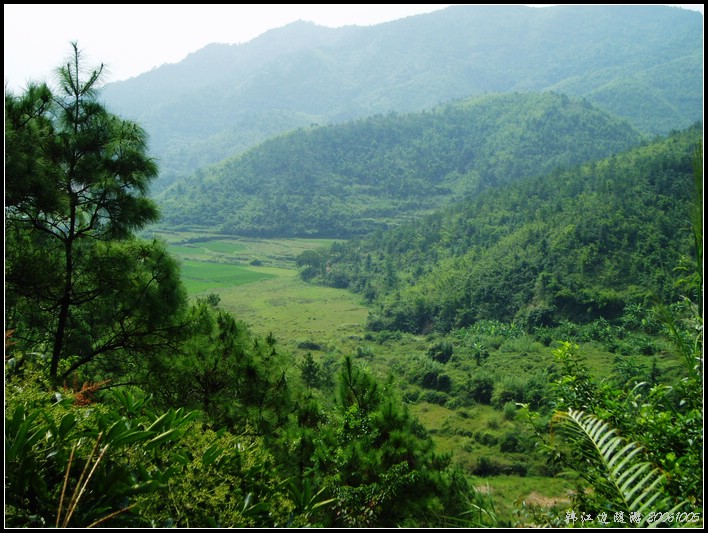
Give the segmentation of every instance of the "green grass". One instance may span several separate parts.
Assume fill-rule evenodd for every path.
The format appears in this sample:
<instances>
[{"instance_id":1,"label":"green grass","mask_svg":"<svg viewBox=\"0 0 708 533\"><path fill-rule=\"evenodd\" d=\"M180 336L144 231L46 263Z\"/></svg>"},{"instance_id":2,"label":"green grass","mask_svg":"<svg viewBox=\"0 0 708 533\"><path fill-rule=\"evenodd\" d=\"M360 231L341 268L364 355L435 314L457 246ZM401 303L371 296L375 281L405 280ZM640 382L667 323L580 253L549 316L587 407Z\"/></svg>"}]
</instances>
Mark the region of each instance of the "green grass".
<instances>
[{"instance_id":1,"label":"green grass","mask_svg":"<svg viewBox=\"0 0 708 533\"><path fill-rule=\"evenodd\" d=\"M202 243L196 243L195 246L206 248L208 250L225 254L233 254L247 250L247 247L242 243L229 240L219 240L217 241L210 241Z\"/></svg>"},{"instance_id":2,"label":"green grass","mask_svg":"<svg viewBox=\"0 0 708 533\"><path fill-rule=\"evenodd\" d=\"M326 287L312 286L303 282L294 270L271 268L265 271L276 274L273 278L254 284L239 286L224 287L218 291L221 298L221 307L248 322L254 331L263 334L273 332L279 341L295 351L299 343L308 340L333 349L340 349L353 342L351 338L363 334L368 309L362 305L358 296L349 292Z\"/></svg>"},{"instance_id":3,"label":"green grass","mask_svg":"<svg viewBox=\"0 0 708 533\"><path fill-rule=\"evenodd\" d=\"M198 245L176 245L172 244L169 248L171 253L180 257L193 257L199 255L204 252L204 249L196 246Z\"/></svg>"},{"instance_id":4,"label":"green grass","mask_svg":"<svg viewBox=\"0 0 708 533\"><path fill-rule=\"evenodd\" d=\"M295 264L296 259L303 251L329 246L336 241L329 239L262 239L228 238L219 235L195 232L178 232L154 231L153 236L166 240L171 252L181 259L183 281L190 296L197 296L209 292L217 293L221 299L220 306L249 324L256 333L265 334L273 332L282 344L299 354L297 346L301 341L309 340L349 354L356 349L356 338L363 335L368 309L361 304L360 297L347 291L307 284L300 279ZM255 261L263 266L251 266Z\"/></svg>"},{"instance_id":5,"label":"green grass","mask_svg":"<svg viewBox=\"0 0 708 533\"><path fill-rule=\"evenodd\" d=\"M189 295L195 295L209 291L219 292L224 287L235 287L268 279L275 276L270 273L261 271L256 268L250 268L238 265L189 260L183 260L182 265L182 279Z\"/></svg>"},{"instance_id":6,"label":"green grass","mask_svg":"<svg viewBox=\"0 0 708 533\"><path fill-rule=\"evenodd\" d=\"M571 507L571 498L572 484L568 479L533 476L523 477L502 475L484 478L473 478L472 483L476 490L489 494L494 502L495 508L499 521L513 526L517 525L524 527L543 526L543 523L538 523L534 517L534 512L546 513L550 517L563 519L566 511Z\"/></svg>"},{"instance_id":7,"label":"green grass","mask_svg":"<svg viewBox=\"0 0 708 533\"><path fill-rule=\"evenodd\" d=\"M232 255L249 250L244 244L228 241L209 241L207 242L200 242L185 244L170 244L170 250L177 255L184 257L211 257L213 258Z\"/></svg>"},{"instance_id":8,"label":"green grass","mask_svg":"<svg viewBox=\"0 0 708 533\"><path fill-rule=\"evenodd\" d=\"M330 239L308 239L300 238L278 239L263 239L232 237L204 232L177 232L159 229L144 232L144 237L162 239L168 244L172 252L183 259L196 259L206 261L225 261L248 264L255 260L265 265L294 269L296 259L303 251L325 247L329 247L336 240Z\"/></svg>"}]
</instances>

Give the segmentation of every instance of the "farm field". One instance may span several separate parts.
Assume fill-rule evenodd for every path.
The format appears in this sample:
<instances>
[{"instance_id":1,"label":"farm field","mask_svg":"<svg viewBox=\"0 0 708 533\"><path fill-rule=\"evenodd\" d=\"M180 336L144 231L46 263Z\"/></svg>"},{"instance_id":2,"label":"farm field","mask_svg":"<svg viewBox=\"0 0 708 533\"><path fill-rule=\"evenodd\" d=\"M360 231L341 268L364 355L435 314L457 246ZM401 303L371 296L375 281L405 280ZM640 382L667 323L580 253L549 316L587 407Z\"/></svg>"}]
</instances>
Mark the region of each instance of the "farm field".
<instances>
[{"instance_id":1,"label":"farm field","mask_svg":"<svg viewBox=\"0 0 708 533\"><path fill-rule=\"evenodd\" d=\"M221 307L248 323L255 332L262 334L273 333L281 343L293 349L306 342L324 345L351 341L350 337L362 336L368 310L361 303L358 296L347 291L307 284L300 279L295 264L296 257L305 250L328 246L334 241L325 239L230 239L223 236L194 233L169 233L155 232L155 236L162 238L169 244L170 250L181 261L183 280L190 296L197 297L213 293L219 295Z\"/></svg>"}]
</instances>

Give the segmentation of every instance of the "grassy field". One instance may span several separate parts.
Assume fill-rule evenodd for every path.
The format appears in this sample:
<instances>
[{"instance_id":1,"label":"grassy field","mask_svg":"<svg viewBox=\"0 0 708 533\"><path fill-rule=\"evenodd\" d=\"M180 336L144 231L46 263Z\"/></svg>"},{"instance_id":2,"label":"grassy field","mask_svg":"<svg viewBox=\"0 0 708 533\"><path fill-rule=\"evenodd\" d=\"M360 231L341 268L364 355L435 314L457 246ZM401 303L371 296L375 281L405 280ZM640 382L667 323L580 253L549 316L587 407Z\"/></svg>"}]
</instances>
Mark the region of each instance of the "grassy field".
<instances>
[{"instance_id":1,"label":"grassy field","mask_svg":"<svg viewBox=\"0 0 708 533\"><path fill-rule=\"evenodd\" d=\"M345 344L350 341L350 337L362 334L368 311L359 301L357 296L345 291L324 287L310 286L301 281L294 270L271 268L267 271L277 274L275 278L248 285L225 288L219 291L223 307L250 324L255 331L261 333L273 332L280 341L292 349L296 349L298 345L307 342L329 347Z\"/></svg>"},{"instance_id":2,"label":"grassy field","mask_svg":"<svg viewBox=\"0 0 708 533\"><path fill-rule=\"evenodd\" d=\"M285 268L292 271L295 267L295 260L299 254L308 249L315 249L330 246L334 241L330 239L255 239L231 237L200 232L173 232L161 230L155 230L144 236L158 238L167 242L175 255L183 259L199 260L215 262L227 262L244 265L258 264Z\"/></svg>"},{"instance_id":3,"label":"grassy field","mask_svg":"<svg viewBox=\"0 0 708 533\"><path fill-rule=\"evenodd\" d=\"M189 294L194 297L214 293L221 298L220 306L249 324L255 332L262 334L273 333L283 345L299 354L298 345L307 342L329 347L346 345L355 350L352 338L363 335L368 309L362 305L358 296L346 291L307 284L300 279L295 264L296 257L304 251L331 245L332 239L231 239L220 236L197 233L178 233L156 232L155 236L164 239L169 245L171 252L181 260L183 278Z\"/></svg>"},{"instance_id":4,"label":"grassy field","mask_svg":"<svg viewBox=\"0 0 708 533\"><path fill-rule=\"evenodd\" d=\"M198 294L206 292L220 292L222 287L232 288L269 279L276 275L253 268L245 267L237 265L190 260L182 260L181 270L183 282L189 294Z\"/></svg>"}]
</instances>

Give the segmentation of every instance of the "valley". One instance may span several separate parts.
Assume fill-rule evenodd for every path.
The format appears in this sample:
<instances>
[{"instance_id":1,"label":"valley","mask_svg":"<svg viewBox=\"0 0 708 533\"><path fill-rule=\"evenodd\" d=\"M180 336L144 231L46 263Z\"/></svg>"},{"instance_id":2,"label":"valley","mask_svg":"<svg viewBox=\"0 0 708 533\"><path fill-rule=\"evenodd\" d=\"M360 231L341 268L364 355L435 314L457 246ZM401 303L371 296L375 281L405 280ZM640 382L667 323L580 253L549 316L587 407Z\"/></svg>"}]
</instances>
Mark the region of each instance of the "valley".
<instances>
[{"instance_id":1,"label":"valley","mask_svg":"<svg viewBox=\"0 0 708 533\"><path fill-rule=\"evenodd\" d=\"M371 27L324 28L301 20L237 45L216 44L126 81L106 84L104 65L89 66L76 41L52 81L5 93L5 527L323 527L327 528L568 527L620 523L647 527L660 520L703 525L703 13L665 6L453 6Z\"/></svg>"},{"instance_id":2,"label":"valley","mask_svg":"<svg viewBox=\"0 0 708 533\"><path fill-rule=\"evenodd\" d=\"M470 364L474 357L470 342L457 335L415 335L406 333L366 331L366 323L371 307L350 291L307 283L300 279L295 261L304 251L328 248L336 241L329 239L252 239L205 232L178 232L156 229L148 233L153 237L165 240L174 256L180 259L183 279L191 298L202 298L212 294L219 295L219 306L247 324L259 335L273 334L289 359L288 367L294 374L308 352L330 377L336 374L344 356L351 355L383 383L393 378L393 385L404 403L431 436L439 453L450 454L454 463L462 468L481 499L493 503L499 523L512 523L516 520L532 520L533 512L552 513L563 516L573 489L572 480L549 473L543 457L534 451L538 443L532 432L530 421L507 400L523 400L529 386L536 386L536 402L545 397L549 379L558 369L553 352L556 345L545 346L532 335L497 324L490 324L482 337L491 349L482 365ZM430 346L448 341L456 352L444 369L452 379L453 386L442 392L420 381L435 363L430 359ZM600 341L582 343L581 352L587 359L592 375L600 381L612 380L611 370L619 360ZM640 371L647 372L654 364L663 374L680 372L680 366L667 343L658 353L633 362ZM481 371L498 391L482 402L470 401L461 385ZM333 381L322 387L324 395L333 394ZM529 381L529 376L537 376L538 382Z\"/></svg>"}]
</instances>

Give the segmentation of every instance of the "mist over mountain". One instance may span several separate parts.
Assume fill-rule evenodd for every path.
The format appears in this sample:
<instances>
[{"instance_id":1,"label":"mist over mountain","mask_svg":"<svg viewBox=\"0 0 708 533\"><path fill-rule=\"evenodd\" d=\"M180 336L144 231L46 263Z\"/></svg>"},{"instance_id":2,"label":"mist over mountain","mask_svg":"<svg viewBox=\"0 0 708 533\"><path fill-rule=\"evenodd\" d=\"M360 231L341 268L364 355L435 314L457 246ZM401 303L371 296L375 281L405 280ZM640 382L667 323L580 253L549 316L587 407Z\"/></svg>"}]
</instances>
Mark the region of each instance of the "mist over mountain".
<instances>
[{"instance_id":1,"label":"mist over mountain","mask_svg":"<svg viewBox=\"0 0 708 533\"><path fill-rule=\"evenodd\" d=\"M540 9L520 6L455 6L440 11L368 27L325 28L301 21L271 31L241 45L208 45L177 64L166 65L132 79L106 86L103 96L110 106L144 124L151 136L151 148L162 168L161 186L198 168L241 152L271 136L299 127L347 120L392 111L404 112L426 109L448 100L489 92L538 91L551 90L582 97L627 120L642 133L659 134L687 127L702 117L702 15L696 12L660 6L558 6Z\"/></svg>"}]
</instances>

